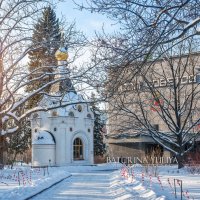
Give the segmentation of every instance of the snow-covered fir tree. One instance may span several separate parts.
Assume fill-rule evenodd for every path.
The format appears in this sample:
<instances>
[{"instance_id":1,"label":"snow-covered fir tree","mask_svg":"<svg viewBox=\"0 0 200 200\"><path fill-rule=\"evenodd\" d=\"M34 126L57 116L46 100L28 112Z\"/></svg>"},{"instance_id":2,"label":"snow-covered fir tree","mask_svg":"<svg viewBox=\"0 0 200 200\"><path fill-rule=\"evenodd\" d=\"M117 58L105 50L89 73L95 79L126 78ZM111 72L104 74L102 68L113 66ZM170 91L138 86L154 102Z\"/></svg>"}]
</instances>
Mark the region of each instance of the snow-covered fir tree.
<instances>
[{"instance_id":1,"label":"snow-covered fir tree","mask_svg":"<svg viewBox=\"0 0 200 200\"><path fill-rule=\"evenodd\" d=\"M7 158L8 164L10 164L12 169L12 167L16 159L17 155L25 153L25 151L29 149L31 144L31 132L30 121L26 120L23 120L20 124L20 128L16 133L12 134L7 137L6 138L6 145L5 143L7 154Z\"/></svg>"},{"instance_id":2,"label":"snow-covered fir tree","mask_svg":"<svg viewBox=\"0 0 200 200\"><path fill-rule=\"evenodd\" d=\"M56 65L56 60L54 55L56 51L59 47L60 45L61 37L60 24L53 9L49 6L45 7L41 17L35 25L32 37L32 43L33 49L29 54L29 60L30 58L29 66L29 70L32 74L29 79L33 79L38 77L45 73L49 73L49 75L44 77L46 77L47 78L39 79L36 84L36 81L34 84L30 85L26 88L27 92L30 92L39 88L54 79L54 77L52 73L53 71L51 67L50 66ZM34 107L40 99L40 95L36 95L29 103L29 107ZM37 71L34 75L33 71L41 67L42 67L41 73ZM46 90L48 92L50 88L49 86Z\"/></svg>"},{"instance_id":3,"label":"snow-covered fir tree","mask_svg":"<svg viewBox=\"0 0 200 200\"><path fill-rule=\"evenodd\" d=\"M103 120L102 119L103 114L101 110L99 108L97 104L95 103L92 103L92 108L94 115L94 155L96 156L101 155L102 157L104 153L105 155L106 150L105 145L103 142L103 137L105 124ZM95 96L96 95L92 94L92 100L95 102Z\"/></svg>"}]
</instances>

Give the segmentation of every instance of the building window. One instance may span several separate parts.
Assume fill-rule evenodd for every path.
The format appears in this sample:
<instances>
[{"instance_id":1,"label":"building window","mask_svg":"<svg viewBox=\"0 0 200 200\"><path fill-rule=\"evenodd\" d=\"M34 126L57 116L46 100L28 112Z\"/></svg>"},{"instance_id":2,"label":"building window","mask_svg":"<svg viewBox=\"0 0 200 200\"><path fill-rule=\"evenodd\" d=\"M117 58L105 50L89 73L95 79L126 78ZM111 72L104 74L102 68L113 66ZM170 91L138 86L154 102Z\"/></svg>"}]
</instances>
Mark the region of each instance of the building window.
<instances>
[{"instance_id":1,"label":"building window","mask_svg":"<svg viewBox=\"0 0 200 200\"><path fill-rule=\"evenodd\" d=\"M55 126L54 131L57 131L57 128Z\"/></svg>"},{"instance_id":2,"label":"building window","mask_svg":"<svg viewBox=\"0 0 200 200\"><path fill-rule=\"evenodd\" d=\"M89 127L88 130L89 134L91 130L90 129Z\"/></svg>"},{"instance_id":3,"label":"building window","mask_svg":"<svg viewBox=\"0 0 200 200\"><path fill-rule=\"evenodd\" d=\"M68 116L70 117L74 117L74 113L73 112L69 112Z\"/></svg>"},{"instance_id":4,"label":"building window","mask_svg":"<svg viewBox=\"0 0 200 200\"><path fill-rule=\"evenodd\" d=\"M73 143L73 156L74 160L83 160L84 159L83 156L83 144L81 139L80 138L76 138Z\"/></svg>"},{"instance_id":5,"label":"building window","mask_svg":"<svg viewBox=\"0 0 200 200\"><path fill-rule=\"evenodd\" d=\"M57 111L52 111L52 116L55 117L58 115Z\"/></svg>"},{"instance_id":6,"label":"building window","mask_svg":"<svg viewBox=\"0 0 200 200\"><path fill-rule=\"evenodd\" d=\"M72 126L71 128L70 126L70 132L74 131L73 130Z\"/></svg>"},{"instance_id":7,"label":"building window","mask_svg":"<svg viewBox=\"0 0 200 200\"><path fill-rule=\"evenodd\" d=\"M152 158L153 157L155 158L156 157L158 158L163 156L163 153L164 151L162 146L155 144L146 143L145 146L145 156L148 162L151 163L153 161Z\"/></svg>"},{"instance_id":8,"label":"building window","mask_svg":"<svg viewBox=\"0 0 200 200\"><path fill-rule=\"evenodd\" d=\"M87 114L87 118L91 118L90 119L92 118L91 115L91 114Z\"/></svg>"},{"instance_id":9,"label":"building window","mask_svg":"<svg viewBox=\"0 0 200 200\"><path fill-rule=\"evenodd\" d=\"M35 132L37 132L37 129L35 129Z\"/></svg>"},{"instance_id":10,"label":"building window","mask_svg":"<svg viewBox=\"0 0 200 200\"><path fill-rule=\"evenodd\" d=\"M82 106L80 105L78 105L78 111L81 112L82 112Z\"/></svg>"}]
</instances>

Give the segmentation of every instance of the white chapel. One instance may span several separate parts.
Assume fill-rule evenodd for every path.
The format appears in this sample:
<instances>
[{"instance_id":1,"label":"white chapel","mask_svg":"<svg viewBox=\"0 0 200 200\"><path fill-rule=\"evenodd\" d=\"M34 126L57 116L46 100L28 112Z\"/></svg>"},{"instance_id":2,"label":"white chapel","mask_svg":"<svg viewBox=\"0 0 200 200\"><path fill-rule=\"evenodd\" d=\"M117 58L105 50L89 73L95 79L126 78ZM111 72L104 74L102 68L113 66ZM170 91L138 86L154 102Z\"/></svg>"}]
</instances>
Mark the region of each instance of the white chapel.
<instances>
[{"instance_id":1,"label":"white chapel","mask_svg":"<svg viewBox=\"0 0 200 200\"><path fill-rule=\"evenodd\" d=\"M47 111L41 111L33 114L31 118L32 138L32 165L39 166L47 165L56 166L60 166L72 164L84 165L93 164L93 137L94 115L89 106L80 94L76 92L69 77L69 70L67 66L67 61L68 55L65 48L60 48L55 55L58 62L56 77L64 80L53 85L49 94L49 95L44 96L39 105L42 107L56 107L58 104L58 108ZM64 107L59 107L60 103L68 105Z\"/></svg>"}]
</instances>

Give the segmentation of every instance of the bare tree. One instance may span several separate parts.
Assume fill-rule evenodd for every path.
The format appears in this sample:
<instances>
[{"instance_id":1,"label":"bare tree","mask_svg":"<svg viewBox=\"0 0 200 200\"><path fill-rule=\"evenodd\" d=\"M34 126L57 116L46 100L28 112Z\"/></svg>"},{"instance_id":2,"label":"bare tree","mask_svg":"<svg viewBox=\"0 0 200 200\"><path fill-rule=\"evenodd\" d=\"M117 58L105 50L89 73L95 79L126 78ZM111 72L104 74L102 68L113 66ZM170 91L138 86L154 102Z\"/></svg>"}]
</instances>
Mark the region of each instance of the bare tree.
<instances>
[{"instance_id":1,"label":"bare tree","mask_svg":"<svg viewBox=\"0 0 200 200\"><path fill-rule=\"evenodd\" d=\"M25 109L19 113L18 109L26 106L26 102L38 94L44 95L49 95L44 92L46 88L70 78L75 80L75 84L80 81L80 77L88 71L88 69L81 68L83 69L71 68L71 75L68 69L62 72L57 69L57 66L43 66L30 72L27 69L27 55L29 51L34 50L31 44L32 29L35 21L41 13L42 10L48 2L44 0L28 0L30 1L22 0L0 0L0 31L1 29L0 38L0 142L0 160L0 164L2 161L3 145L5 138L8 134L16 133L20 128L20 123L33 113L39 111L53 109L61 106L65 106L71 104L71 100L63 102L63 94L57 95L57 99L59 99L59 103L55 105L49 105L48 103L41 105L41 104L29 110ZM74 29L74 24L63 26L63 31L67 27L64 44L68 45L70 51L72 52L69 59L68 64L72 64L79 55L79 51L85 43L85 39L82 34ZM26 87L40 80L46 79L51 74L45 73L41 73L42 69L41 68L45 68L54 69L52 75L57 77L53 80L45 84L41 87L27 94L24 92ZM12 121L13 126L9 128L6 124ZM30 76L37 77L30 80ZM36 48L40 48L38 44ZM45 44L41 44L43 47ZM56 76L56 75L60 74L60 76ZM51 94L53 97L55 94Z\"/></svg>"},{"instance_id":2,"label":"bare tree","mask_svg":"<svg viewBox=\"0 0 200 200\"><path fill-rule=\"evenodd\" d=\"M119 87L114 91L113 91L115 98L111 98L110 111L115 114L117 110L118 126L113 122L113 125L117 131L124 132L135 131L135 134L143 134L150 135L155 141L173 154L177 159L179 168L184 167L184 155L193 148L196 140L199 136L200 131L199 126L200 122L199 113L200 104L199 99L200 95L199 84L199 75L196 70L199 65L199 61L200 57L199 53L192 52L192 46L190 42L184 42L174 49L167 52L164 48L165 53L165 57L155 62L150 60L146 64L146 68L136 76L132 75L131 66L129 71L127 68L124 77L118 84ZM110 81L109 93L111 90L112 83ZM132 65L140 65L140 62L136 63ZM174 54L174 50L176 50L176 57ZM185 49L187 53L185 54Z\"/></svg>"},{"instance_id":3,"label":"bare tree","mask_svg":"<svg viewBox=\"0 0 200 200\"><path fill-rule=\"evenodd\" d=\"M198 132L195 128L199 121L198 115L194 113L198 111L198 84L193 79L196 75L195 68L198 64L198 56L193 53L198 50L200 14L199 15L200 1L180 0L176 1L170 0L152 0L148 1L138 0L114 0L110 1L100 0L87 0L82 4L74 0L80 10L85 9L89 11L101 13L109 17L116 23L119 30L111 35L106 34L105 29L102 34L98 33L96 38L92 43L95 50L92 62L96 66L97 74L100 70L103 74L108 72L103 81L99 78L99 85L105 87L107 91L106 96L111 98L109 111L113 111L109 114L116 121L119 119L123 121L117 129L126 130L136 130L152 136L154 140L172 152L177 158L179 162L179 168L183 166L183 155L193 147ZM153 123L160 120L163 124L165 133L161 130L156 130ZM123 92L119 92L121 87L127 88ZM116 128L116 124L113 124L112 131ZM184 79L188 83L184 85Z\"/></svg>"},{"instance_id":4,"label":"bare tree","mask_svg":"<svg viewBox=\"0 0 200 200\"><path fill-rule=\"evenodd\" d=\"M107 49L112 50L112 54L110 55L105 52L104 55L106 59L115 57L110 64L121 66L130 61L133 61L142 57L142 60L146 54L146 58L153 53L157 52L159 46L164 44L166 45L170 43L177 43L199 34L199 30L198 26L200 21L199 14L200 1L184 0L185 1L179 0L175 1L171 0L152 0L148 1L138 0L114 0L110 1L100 0L85 0L82 5L79 1L74 0L80 10L85 9L91 12L96 12L101 13L107 16L117 23L119 29L115 35L109 36L104 33L102 35L98 35L99 40L98 44Z\"/></svg>"},{"instance_id":5,"label":"bare tree","mask_svg":"<svg viewBox=\"0 0 200 200\"><path fill-rule=\"evenodd\" d=\"M96 48L94 51L95 55L94 56L95 64L100 64L109 68L113 67L118 68L124 68L132 62L140 60L144 63L151 57L151 60L159 59L165 52L159 50L165 44L166 50L183 41L194 37L198 38L199 33L200 13L199 15L200 2L191 0L151 0L147 1L141 0L114 0L110 1L100 0L89 0L81 1L73 0L77 7L81 10L85 9L91 12L96 12L105 15L113 20L116 25L116 31L113 35L106 34L106 30L103 29L103 33L96 33L97 38L91 43ZM140 66L142 68L141 63Z\"/></svg>"},{"instance_id":6,"label":"bare tree","mask_svg":"<svg viewBox=\"0 0 200 200\"><path fill-rule=\"evenodd\" d=\"M139 66L135 66L132 70L134 74L136 74L145 67L147 61L151 58L152 61L164 56L166 51L182 41L194 38L198 39L199 29L200 15L198 11L200 7L200 1L184 0L185 1L180 0L176 1L170 0L152 0L148 1L138 0L114 0L110 1L100 0L90 0L82 1L82 5L79 1L74 0L75 3L80 10L84 9L92 12L96 12L105 15L113 20L116 27L115 32L111 34L107 34L103 27L102 29L102 33L96 33L96 38L90 43L93 49L93 56L91 62L95 67L97 73L102 72L105 77L104 71L114 68L120 71L124 69L134 62L139 61L141 62ZM103 80L102 77L99 81L95 78L96 85L101 86L103 81L109 78L108 76ZM163 47L165 45L165 51L160 51Z\"/></svg>"}]
</instances>

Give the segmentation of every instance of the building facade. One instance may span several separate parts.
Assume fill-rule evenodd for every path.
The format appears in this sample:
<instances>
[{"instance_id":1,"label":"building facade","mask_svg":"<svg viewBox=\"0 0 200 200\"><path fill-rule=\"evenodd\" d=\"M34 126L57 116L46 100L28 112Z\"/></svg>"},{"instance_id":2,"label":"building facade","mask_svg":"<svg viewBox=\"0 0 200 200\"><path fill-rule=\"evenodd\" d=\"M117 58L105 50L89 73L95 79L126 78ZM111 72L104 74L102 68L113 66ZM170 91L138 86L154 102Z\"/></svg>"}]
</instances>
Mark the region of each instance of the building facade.
<instances>
[{"instance_id":1,"label":"building facade","mask_svg":"<svg viewBox=\"0 0 200 200\"><path fill-rule=\"evenodd\" d=\"M159 145L150 133L158 133L161 135L170 135L176 125L178 118L180 121L180 131L190 133L194 139L199 132L198 126L200 102L199 101L200 93L199 86L199 72L196 70L199 66L199 54L190 54L161 59L153 62L148 62L143 66L143 71L137 72L138 68L140 69L140 63L135 63L131 66L119 69L110 70L109 75L109 82L106 89L110 97L107 108L108 112L108 133L105 138L109 157L117 159L120 158L132 158L137 157L142 158L147 157L150 155L158 157L170 157L175 156L167 150L164 146ZM180 118L178 110L180 110L182 114ZM173 140L168 142L173 144ZM199 138L196 138L198 143Z\"/></svg>"},{"instance_id":2,"label":"building facade","mask_svg":"<svg viewBox=\"0 0 200 200\"><path fill-rule=\"evenodd\" d=\"M52 166L60 166L72 164L84 165L93 164L93 137L94 115L90 108L89 104L87 104L81 95L77 94L68 76L69 76L67 65L66 66L67 52L61 47L56 53L56 57L58 61L57 74L55 78L64 78L66 79L52 86L49 96L44 96L39 105L49 107L59 105L62 101L62 105L66 103L67 106L61 107L47 111L41 111L33 114L31 118L32 138L32 165L37 166L51 165ZM60 98L61 93L62 95L62 100Z\"/></svg>"}]
</instances>

